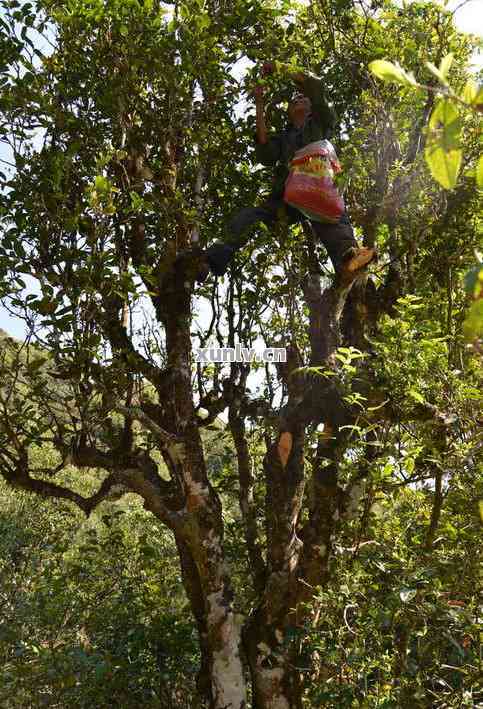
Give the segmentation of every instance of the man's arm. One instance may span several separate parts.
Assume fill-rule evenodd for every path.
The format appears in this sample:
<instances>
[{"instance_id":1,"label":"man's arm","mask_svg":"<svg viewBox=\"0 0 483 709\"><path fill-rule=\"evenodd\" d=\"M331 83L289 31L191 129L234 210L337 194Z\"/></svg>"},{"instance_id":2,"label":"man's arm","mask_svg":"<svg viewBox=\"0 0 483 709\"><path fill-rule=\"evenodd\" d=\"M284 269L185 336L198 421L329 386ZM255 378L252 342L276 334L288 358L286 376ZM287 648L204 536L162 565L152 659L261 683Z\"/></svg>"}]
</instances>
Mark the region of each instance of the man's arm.
<instances>
[{"instance_id":1,"label":"man's arm","mask_svg":"<svg viewBox=\"0 0 483 709\"><path fill-rule=\"evenodd\" d=\"M280 159L280 143L276 136L269 138L266 122L263 96L264 92L264 87L260 85L255 88L256 122L256 132L257 138L255 150L257 161L264 165L273 165Z\"/></svg>"},{"instance_id":2,"label":"man's arm","mask_svg":"<svg viewBox=\"0 0 483 709\"><path fill-rule=\"evenodd\" d=\"M292 75L292 79L300 87L303 92L312 101L312 113L317 120L321 123L325 133L332 134L336 126L336 115L333 109L329 105L322 80L312 74L304 74L299 72Z\"/></svg>"},{"instance_id":3,"label":"man's arm","mask_svg":"<svg viewBox=\"0 0 483 709\"><path fill-rule=\"evenodd\" d=\"M330 136L334 132L337 122L337 117L334 110L330 107L325 93L324 84L322 79L309 72L299 71L295 71L288 65L277 61L273 62L265 63L262 69L262 74L267 74L276 71L280 73L286 73L290 78L311 101L313 117L320 123L324 134Z\"/></svg>"}]
</instances>

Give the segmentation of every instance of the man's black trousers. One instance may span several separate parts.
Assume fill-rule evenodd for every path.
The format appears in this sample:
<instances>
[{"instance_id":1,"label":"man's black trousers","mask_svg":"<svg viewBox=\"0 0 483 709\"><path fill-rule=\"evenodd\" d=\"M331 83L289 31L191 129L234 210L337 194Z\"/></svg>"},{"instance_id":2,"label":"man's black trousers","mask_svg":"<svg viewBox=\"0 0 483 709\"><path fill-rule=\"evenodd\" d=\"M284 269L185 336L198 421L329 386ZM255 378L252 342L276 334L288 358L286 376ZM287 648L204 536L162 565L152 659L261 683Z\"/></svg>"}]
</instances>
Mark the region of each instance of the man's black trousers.
<instances>
[{"instance_id":1,"label":"man's black trousers","mask_svg":"<svg viewBox=\"0 0 483 709\"><path fill-rule=\"evenodd\" d=\"M280 198L272 197L260 206L243 208L230 221L227 228L227 239L223 242L218 242L207 249L207 258L212 272L216 275L223 275L226 271L230 262L237 251L244 247L251 237L251 227L261 222L270 227L279 220L286 220L288 224L299 223L307 219L304 215L296 209L288 205ZM349 257L357 245L348 216L345 212L337 224L328 224L311 221L312 228L316 236L326 249L335 271L339 271L344 260Z\"/></svg>"}]
</instances>

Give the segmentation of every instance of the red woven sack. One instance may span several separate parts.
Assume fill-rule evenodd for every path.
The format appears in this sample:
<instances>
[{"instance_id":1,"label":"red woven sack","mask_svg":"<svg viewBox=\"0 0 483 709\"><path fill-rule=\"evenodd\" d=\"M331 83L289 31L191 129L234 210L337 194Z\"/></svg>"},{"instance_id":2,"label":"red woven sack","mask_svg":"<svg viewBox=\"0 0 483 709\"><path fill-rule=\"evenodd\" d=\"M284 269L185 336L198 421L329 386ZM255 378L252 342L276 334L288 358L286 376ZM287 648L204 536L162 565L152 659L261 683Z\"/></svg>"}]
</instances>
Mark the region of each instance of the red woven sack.
<instances>
[{"instance_id":1,"label":"red woven sack","mask_svg":"<svg viewBox=\"0 0 483 709\"><path fill-rule=\"evenodd\" d=\"M345 208L343 199L336 188L333 178L335 173L341 169L334 150L329 141L324 140L313 143L298 151L291 162L289 175L285 184L284 201L296 208L312 220L328 223L334 223L338 222Z\"/></svg>"}]
</instances>

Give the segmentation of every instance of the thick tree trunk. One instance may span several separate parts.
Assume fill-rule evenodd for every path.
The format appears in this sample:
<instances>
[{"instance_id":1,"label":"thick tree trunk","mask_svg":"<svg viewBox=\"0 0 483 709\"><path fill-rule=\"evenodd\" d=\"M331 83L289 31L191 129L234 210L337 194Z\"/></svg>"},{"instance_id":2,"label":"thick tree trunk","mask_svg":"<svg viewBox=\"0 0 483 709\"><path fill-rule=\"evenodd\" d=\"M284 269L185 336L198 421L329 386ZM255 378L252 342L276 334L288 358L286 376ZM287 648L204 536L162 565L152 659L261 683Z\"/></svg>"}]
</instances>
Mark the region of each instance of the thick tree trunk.
<instances>
[{"instance_id":1,"label":"thick tree trunk","mask_svg":"<svg viewBox=\"0 0 483 709\"><path fill-rule=\"evenodd\" d=\"M289 650L284 642L285 638L284 628L277 628L277 623L268 618L265 609L259 608L251 618L244 631L244 644L250 670L252 686L252 703L253 709L301 709L301 694L298 673L290 663Z\"/></svg>"},{"instance_id":2,"label":"thick tree trunk","mask_svg":"<svg viewBox=\"0 0 483 709\"><path fill-rule=\"evenodd\" d=\"M210 670L212 663L210 649L208 643L208 635L204 600L198 572L192 556L185 542L178 537L176 541L180 560L183 582L197 626L200 651L200 668L196 679L198 706L204 708L213 704Z\"/></svg>"},{"instance_id":3,"label":"thick tree trunk","mask_svg":"<svg viewBox=\"0 0 483 709\"><path fill-rule=\"evenodd\" d=\"M251 674L253 694L253 709L302 709L300 685L294 652L293 636L296 629L296 617L293 611L296 586L296 571L301 549L301 542L296 533L304 485L304 429L296 425L291 427L290 448L286 461L282 460L280 453L280 438L268 449L264 464L267 486L266 516L267 520L267 552L268 572L263 596L260 605L244 628L244 643Z\"/></svg>"},{"instance_id":4,"label":"thick tree trunk","mask_svg":"<svg viewBox=\"0 0 483 709\"><path fill-rule=\"evenodd\" d=\"M208 478L199 427L194 405L191 378L191 348L190 325L191 318L190 287L197 264L189 263L180 268L167 273L162 281L158 305L158 315L165 325L169 375L169 392L165 399L160 398L169 424L173 427L179 442L166 453L165 460L182 493L183 503L176 526L175 533L182 563L184 584L198 627L201 655L201 669L198 679L198 692L207 699L209 709L246 709L246 686L241 653L241 618L235 611L233 604L233 593L223 549L223 523L221 503Z\"/></svg>"},{"instance_id":5,"label":"thick tree trunk","mask_svg":"<svg viewBox=\"0 0 483 709\"><path fill-rule=\"evenodd\" d=\"M186 488L186 502L184 510L184 519L176 533L178 547L182 562L183 580L197 624L200 639L201 665L197 683L199 692L206 702L209 709L246 709L246 686L241 653L241 617L235 611L233 604L233 594L223 549L223 525L219 500L206 479L201 458L197 460L199 454L194 431L183 452L184 480Z\"/></svg>"},{"instance_id":6,"label":"thick tree trunk","mask_svg":"<svg viewBox=\"0 0 483 709\"><path fill-rule=\"evenodd\" d=\"M332 532L338 517L339 500L337 482L338 462L345 449L345 436L338 435L338 426L346 423L347 413L339 395L324 381L310 382L312 401L305 403L307 382L287 371L286 382L289 398L288 405L280 412L278 440L268 447L264 462L267 492L266 505L267 565L266 585L259 606L244 629L244 643L251 674L253 693L253 709L302 709L304 686L302 673L304 669L297 629L305 623L315 586L327 582L327 564L330 553ZM339 321L349 289L330 288L321 294L319 277L314 276L305 283L304 291L309 307L310 319L311 365L329 365L340 340ZM305 486L304 449L307 424L324 420L332 437L319 442L318 458L329 458L329 467L313 465L311 483L314 500L310 508L309 519L301 526L299 518Z\"/></svg>"},{"instance_id":7,"label":"thick tree trunk","mask_svg":"<svg viewBox=\"0 0 483 709\"><path fill-rule=\"evenodd\" d=\"M235 614L227 610L222 598L213 598L209 600L210 610L208 618L209 636L211 655L211 665L210 669L213 698L210 709L246 709L246 691L244 673L240 653L240 645L241 641L240 624Z\"/></svg>"}]
</instances>

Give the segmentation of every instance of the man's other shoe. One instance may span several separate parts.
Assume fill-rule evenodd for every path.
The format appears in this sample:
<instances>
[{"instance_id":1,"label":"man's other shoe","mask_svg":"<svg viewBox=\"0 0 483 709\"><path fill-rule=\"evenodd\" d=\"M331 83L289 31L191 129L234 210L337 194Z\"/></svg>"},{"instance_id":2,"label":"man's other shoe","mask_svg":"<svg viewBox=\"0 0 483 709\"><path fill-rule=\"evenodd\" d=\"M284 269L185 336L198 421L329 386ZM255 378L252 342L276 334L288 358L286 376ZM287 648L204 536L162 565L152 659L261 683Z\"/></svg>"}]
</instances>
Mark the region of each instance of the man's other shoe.
<instances>
[{"instance_id":1,"label":"man's other shoe","mask_svg":"<svg viewBox=\"0 0 483 709\"><path fill-rule=\"evenodd\" d=\"M197 283L202 284L206 281L211 272L210 266L207 257L204 253L200 261L198 271L195 280Z\"/></svg>"}]
</instances>

